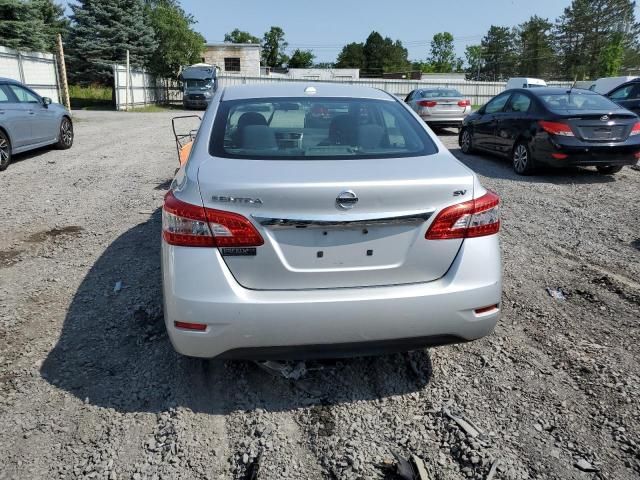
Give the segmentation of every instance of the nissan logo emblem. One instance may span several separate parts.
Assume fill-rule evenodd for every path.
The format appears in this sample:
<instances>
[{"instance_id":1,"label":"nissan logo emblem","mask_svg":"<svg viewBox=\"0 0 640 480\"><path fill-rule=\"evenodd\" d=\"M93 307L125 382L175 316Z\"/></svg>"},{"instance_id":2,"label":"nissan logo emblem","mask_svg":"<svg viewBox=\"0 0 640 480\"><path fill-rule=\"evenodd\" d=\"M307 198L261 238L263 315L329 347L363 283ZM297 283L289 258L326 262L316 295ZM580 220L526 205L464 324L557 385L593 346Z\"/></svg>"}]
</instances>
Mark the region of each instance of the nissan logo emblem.
<instances>
[{"instance_id":1,"label":"nissan logo emblem","mask_svg":"<svg viewBox=\"0 0 640 480\"><path fill-rule=\"evenodd\" d=\"M609 116L608 115L604 115L600 117L600 120L604 122L605 122L609 120Z\"/></svg>"},{"instance_id":2,"label":"nissan logo emblem","mask_svg":"<svg viewBox=\"0 0 640 480\"><path fill-rule=\"evenodd\" d=\"M359 200L357 196L353 190L347 190L340 193L336 199L336 207L347 210L353 208L358 201Z\"/></svg>"}]
</instances>

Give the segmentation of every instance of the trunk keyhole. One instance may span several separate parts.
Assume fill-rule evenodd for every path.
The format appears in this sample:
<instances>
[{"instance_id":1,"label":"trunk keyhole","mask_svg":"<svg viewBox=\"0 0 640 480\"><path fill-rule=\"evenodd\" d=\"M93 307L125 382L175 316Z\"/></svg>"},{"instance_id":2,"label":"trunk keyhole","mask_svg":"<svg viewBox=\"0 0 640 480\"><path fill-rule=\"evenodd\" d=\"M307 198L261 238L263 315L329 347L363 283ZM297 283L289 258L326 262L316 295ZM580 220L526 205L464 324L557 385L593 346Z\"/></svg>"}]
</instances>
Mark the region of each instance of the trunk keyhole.
<instances>
[{"instance_id":1,"label":"trunk keyhole","mask_svg":"<svg viewBox=\"0 0 640 480\"><path fill-rule=\"evenodd\" d=\"M366 254L368 255L366 256L372 256L373 254L373 250L367 250Z\"/></svg>"},{"instance_id":2,"label":"trunk keyhole","mask_svg":"<svg viewBox=\"0 0 640 480\"><path fill-rule=\"evenodd\" d=\"M318 251L317 254L317 258L322 258L323 256L323 251Z\"/></svg>"}]
</instances>

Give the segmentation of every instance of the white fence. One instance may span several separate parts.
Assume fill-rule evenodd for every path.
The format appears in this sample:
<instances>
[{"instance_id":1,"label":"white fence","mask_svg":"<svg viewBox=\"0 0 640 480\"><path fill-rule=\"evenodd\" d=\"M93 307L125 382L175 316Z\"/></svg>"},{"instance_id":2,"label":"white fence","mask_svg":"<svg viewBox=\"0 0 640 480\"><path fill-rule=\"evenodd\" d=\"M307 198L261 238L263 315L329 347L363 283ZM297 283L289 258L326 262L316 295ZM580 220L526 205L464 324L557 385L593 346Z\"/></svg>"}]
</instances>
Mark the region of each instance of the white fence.
<instances>
[{"instance_id":1,"label":"white fence","mask_svg":"<svg viewBox=\"0 0 640 480\"><path fill-rule=\"evenodd\" d=\"M61 97L60 92L60 84L56 59L54 55L49 53L29 52L22 52L4 47L0 46L0 77L5 77L20 81L34 90L40 95L45 97L49 97L55 102L60 102Z\"/></svg>"},{"instance_id":2,"label":"white fence","mask_svg":"<svg viewBox=\"0 0 640 480\"><path fill-rule=\"evenodd\" d=\"M343 83L373 87L381 89L404 99L412 90L419 88L431 88L435 87L454 88L460 91L464 96L469 98L474 105L480 105L485 103L493 97L504 90L507 82L479 82L460 80L432 79L424 80L397 80L372 78L355 80L350 79L327 81L325 83ZM246 84L257 84L290 82L309 83L309 80L293 80L289 78L271 78L267 76L258 77L220 76L219 81L219 87ZM550 82L549 86L571 87L572 82Z\"/></svg>"},{"instance_id":3,"label":"white fence","mask_svg":"<svg viewBox=\"0 0 640 480\"><path fill-rule=\"evenodd\" d=\"M178 102L182 102L182 95L179 88L172 81L155 77L143 70L138 70L130 69L128 83L126 66L122 65L113 65L115 100L117 110L124 110L154 104L165 104Z\"/></svg>"}]
</instances>

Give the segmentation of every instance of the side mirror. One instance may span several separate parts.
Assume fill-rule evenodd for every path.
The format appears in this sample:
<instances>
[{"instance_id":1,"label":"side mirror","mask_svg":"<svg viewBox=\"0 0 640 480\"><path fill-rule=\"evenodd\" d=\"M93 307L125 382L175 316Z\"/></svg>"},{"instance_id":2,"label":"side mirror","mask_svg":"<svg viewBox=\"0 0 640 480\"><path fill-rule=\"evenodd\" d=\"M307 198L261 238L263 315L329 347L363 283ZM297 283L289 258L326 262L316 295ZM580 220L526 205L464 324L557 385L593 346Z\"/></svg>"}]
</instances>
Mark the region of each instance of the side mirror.
<instances>
[{"instance_id":1,"label":"side mirror","mask_svg":"<svg viewBox=\"0 0 640 480\"><path fill-rule=\"evenodd\" d=\"M42 100L43 105L46 106L50 105L52 103L52 99L48 97L43 97Z\"/></svg>"}]
</instances>

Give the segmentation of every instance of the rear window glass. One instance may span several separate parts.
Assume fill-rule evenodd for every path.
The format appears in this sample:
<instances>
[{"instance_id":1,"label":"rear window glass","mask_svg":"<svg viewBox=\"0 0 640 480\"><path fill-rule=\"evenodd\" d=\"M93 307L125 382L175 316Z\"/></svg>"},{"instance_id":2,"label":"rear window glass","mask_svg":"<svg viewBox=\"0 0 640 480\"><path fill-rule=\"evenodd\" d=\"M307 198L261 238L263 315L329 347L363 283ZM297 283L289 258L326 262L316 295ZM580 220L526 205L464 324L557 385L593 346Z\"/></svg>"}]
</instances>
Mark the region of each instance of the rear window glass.
<instances>
[{"instance_id":1,"label":"rear window glass","mask_svg":"<svg viewBox=\"0 0 640 480\"><path fill-rule=\"evenodd\" d=\"M572 110L603 110L607 111L616 110L620 108L617 104L600 95L585 92L575 91L570 92L572 93L550 94L538 95L546 107L553 111Z\"/></svg>"},{"instance_id":2,"label":"rear window glass","mask_svg":"<svg viewBox=\"0 0 640 480\"><path fill-rule=\"evenodd\" d=\"M432 98L453 97L462 97L462 94L458 91L454 89L432 89L428 90L422 90L420 96L423 98Z\"/></svg>"},{"instance_id":3,"label":"rear window glass","mask_svg":"<svg viewBox=\"0 0 640 480\"><path fill-rule=\"evenodd\" d=\"M429 155L437 152L437 147L419 122L399 102L367 99L321 98L277 98L222 101L218 109L210 144L210 153L215 156L230 158L263 159L336 159L385 158Z\"/></svg>"}]
</instances>

